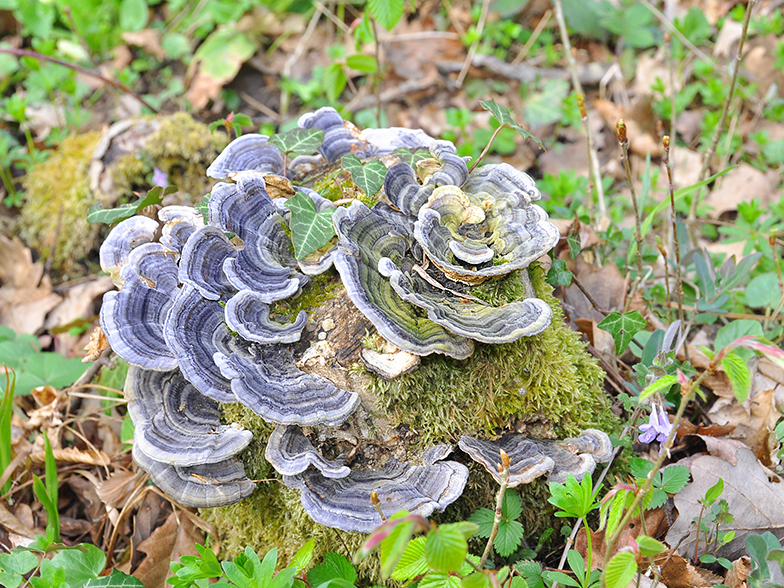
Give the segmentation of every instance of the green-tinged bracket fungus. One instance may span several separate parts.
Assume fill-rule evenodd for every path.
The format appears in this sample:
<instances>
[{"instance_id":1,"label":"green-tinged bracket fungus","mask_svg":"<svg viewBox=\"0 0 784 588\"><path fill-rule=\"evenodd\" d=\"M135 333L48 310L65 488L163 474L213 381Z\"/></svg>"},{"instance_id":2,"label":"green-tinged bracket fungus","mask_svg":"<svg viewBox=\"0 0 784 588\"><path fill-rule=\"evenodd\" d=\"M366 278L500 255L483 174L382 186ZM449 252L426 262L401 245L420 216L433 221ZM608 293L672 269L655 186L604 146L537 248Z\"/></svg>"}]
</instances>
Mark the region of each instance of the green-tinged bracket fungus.
<instances>
[{"instance_id":1,"label":"green-tinged bracket fungus","mask_svg":"<svg viewBox=\"0 0 784 588\"><path fill-rule=\"evenodd\" d=\"M101 263L120 290L106 295L100 322L114 350L133 366L125 388L136 429L134 458L173 499L202 508L232 505L203 513L218 526L228 552L245 545L291 551L305 538L329 533L321 525L347 532L368 532L401 508L427 517L458 501L444 516L461 516L494 492L487 477L469 480L469 464L476 459L493 474L500 448L511 456L513 475L527 482L540 475L557 481L570 472L583 476L612 453L606 430L615 424L602 388L602 373L569 329L536 261L555 245L559 233L535 201L541 197L530 177L506 164L481 166L471 173L453 145L407 129L357 129L328 107L300 118L299 126L324 136L317 155L295 156L284 171L283 153L264 135L245 135L230 143L207 170L218 182L211 191L206 219L189 207L164 207L155 220L132 217L115 227L101 249ZM288 179L333 173L347 154L355 157L344 173L361 173L355 159L378 175L378 203L371 207L357 200L340 207L307 186L292 187ZM300 235L302 198L314 215L327 214L336 235L297 260L291 241ZM255 484L247 477L279 476L284 485L261 483L248 501ZM298 205L279 195L296 193ZM445 460L459 440L460 451ZM347 547L359 542L344 534Z\"/></svg>"}]
</instances>

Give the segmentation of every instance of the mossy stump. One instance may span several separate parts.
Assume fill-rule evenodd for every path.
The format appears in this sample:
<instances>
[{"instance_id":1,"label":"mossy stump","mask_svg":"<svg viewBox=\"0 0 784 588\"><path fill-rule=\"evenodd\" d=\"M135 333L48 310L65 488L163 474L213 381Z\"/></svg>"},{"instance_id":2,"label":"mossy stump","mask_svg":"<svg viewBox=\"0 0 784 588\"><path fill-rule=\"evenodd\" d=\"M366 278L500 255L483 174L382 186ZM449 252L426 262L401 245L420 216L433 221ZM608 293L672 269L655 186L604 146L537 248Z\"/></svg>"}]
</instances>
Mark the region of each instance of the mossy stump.
<instances>
[{"instance_id":1,"label":"mossy stump","mask_svg":"<svg viewBox=\"0 0 784 588\"><path fill-rule=\"evenodd\" d=\"M455 444L462 433L487 437L514 430L535 437L563 438L576 435L585 428L597 428L611 433L619 427L603 387L604 373L586 350L578 334L564 324L562 309L544 278L544 270L535 263L528 271L536 294L553 308L553 322L542 334L503 345L477 344L474 354L463 362L435 354L423 358L418 370L388 382L368 372L358 360L363 339L375 329L349 300L334 269L310 283L299 297L279 303L276 313L292 316L300 310L309 310L310 322L296 351L314 358L301 367L331 379L338 386L360 393L363 405L341 429L362 447L361 457L352 467L381 463L389 456L415 461L424 449L438 442ZM323 527L313 522L301 506L298 491L286 488L263 457L267 438L274 428L241 405L225 405L224 417L227 422L237 422L254 433L254 441L242 455L249 478L262 480L252 497L235 505L202 511L202 515L218 528L224 557L235 556L247 545L261 552L277 546L282 561L287 561L306 540L316 538L317 551L338 551L350 558L367 536ZM498 485L475 463L463 496L438 517L439 521L463 520L478 507L490 507ZM523 522L527 537L535 544L541 531L556 524L545 481L517 488L524 502ZM525 297L519 273L487 283L480 294L499 304ZM367 581L378 581L376 560L368 558L361 569ZM322 437L316 429L304 429L318 448ZM469 464L470 460L459 452L450 457ZM335 450L322 444L320 450Z\"/></svg>"}]
</instances>

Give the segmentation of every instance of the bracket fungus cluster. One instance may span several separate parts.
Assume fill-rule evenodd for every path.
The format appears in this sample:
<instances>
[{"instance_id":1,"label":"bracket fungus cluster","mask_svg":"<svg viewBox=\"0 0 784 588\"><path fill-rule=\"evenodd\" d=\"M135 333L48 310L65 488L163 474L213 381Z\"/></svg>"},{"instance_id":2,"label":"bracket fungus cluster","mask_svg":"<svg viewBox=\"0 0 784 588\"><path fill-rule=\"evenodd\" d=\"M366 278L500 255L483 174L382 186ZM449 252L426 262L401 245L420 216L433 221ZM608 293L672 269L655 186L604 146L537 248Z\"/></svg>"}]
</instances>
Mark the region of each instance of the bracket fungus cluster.
<instances>
[{"instance_id":1,"label":"bracket fungus cluster","mask_svg":"<svg viewBox=\"0 0 784 588\"><path fill-rule=\"evenodd\" d=\"M156 220L137 215L115 226L100 250L101 263L119 289L105 296L100 322L113 349L132 366L125 388L135 429L134 458L158 486L181 503L203 508L239 502L254 490L237 455L251 443L251 432L221 422L221 405L240 404L276 427L268 439L265 457L289 487L299 489L303 506L316 522L343 530L369 532L382 520L370 497L375 492L386 515L403 509L425 515L442 510L463 493L469 469L457 460L446 460L452 446L438 445L426 451L384 450L384 435L395 430L375 410L367 389L344 374L334 379L301 364L311 336L307 312L286 316L277 305L297 298L315 277L335 267L354 312L360 311L393 351L406 354L404 368L387 370L383 378L391 379L417 367L410 359L437 353L460 361L470 357L477 345L509 343L544 332L554 316L550 305L537 297L523 270L557 243L558 232L535 201L541 196L530 177L506 164L482 166L471 172L452 144L408 129L358 130L328 107L300 118L301 129L320 129L324 138L317 155L295 157L286 170L283 152L263 135L245 135L232 142L209 167L206 174L217 180L209 199L207 219L192 207L164 207ZM559 479L567 472L583 473L608 456L609 439L599 431L587 431L580 437L562 442L502 437L498 443L463 437L459 448L492 471L500 447L507 451L514 465ZM351 154L365 161L381 160L386 167L380 201L370 208L358 199L341 208L304 185L292 189L288 178L335 168L340 157ZM309 198L317 212L329 210L337 238L298 260L291 246L293 224L286 200L295 190ZM487 302L478 295L477 285L518 273L527 295L502 305ZM534 477L522 472L520 482Z\"/></svg>"}]
</instances>

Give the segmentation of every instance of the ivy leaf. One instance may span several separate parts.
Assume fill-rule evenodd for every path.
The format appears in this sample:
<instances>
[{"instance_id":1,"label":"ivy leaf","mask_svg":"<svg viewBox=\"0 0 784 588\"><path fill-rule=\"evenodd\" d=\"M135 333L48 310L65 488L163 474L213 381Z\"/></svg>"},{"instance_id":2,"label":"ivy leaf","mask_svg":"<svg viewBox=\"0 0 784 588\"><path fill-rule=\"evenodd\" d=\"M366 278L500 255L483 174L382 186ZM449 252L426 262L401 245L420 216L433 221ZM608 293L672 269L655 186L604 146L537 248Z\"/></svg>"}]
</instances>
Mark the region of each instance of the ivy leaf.
<instances>
[{"instance_id":1,"label":"ivy leaf","mask_svg":"<svg viewBox=\"0 0 784 588\"><path fill-rule=\"evenodd\" d=\"M87 580L96 578L102 571L106 562L106 556L102 550L93 545L87 544L83 544L74 549L68 549L61 551L55 555L51 562L55 567L67 570L68 576L68 583L73 586L79 585Z\"/></svg>"},{"instance_id":2,"label":"ivy leaf","mask_svg":"<svg viewBox=\"0 0 784 588\"><path fill-rule=\"evenodd\" d=\"M578 230L572 230L567 237L567 241L570 253L570 257L574 259L578 256L581 251L581 239Z\"/></svg>"},{"instance_id":3,"label":"ivy leaf","mask_svg":"<svg viewBox=\"0 0 784 588\"><path fill-rule=\"evenodd\" d=\"M368 0L367 6L374 19L388 30L391 30L398 23L404 12L404 0Z\"/></svg>"},{"instance_id":4,"label":"ivy leaf","mask_svg":"<svg viewBox=\"0 0 784 588\"><path fill-rule=\"evenodd\" d=\"M345 557L336 553L330 552L325 555L322 563L312 568L307 574L307 579L310 586L317 587L324 583L334 579L342 579L354 584L357 579L357 573L355 569Z\"/></svg>"},{"instance_id":5,"label":"ivy leaf","mask_svg":"<svg viewBox=\"0 0 784 588\"><path fill-rule=\"evenodd\" d=\"M515 520L510 520L502 519L499 524L498 531L495 539L493 545L499 556L506 557L515 552L520 545L523 535L523 525L519 522Z\"/></svg>"},{"instance_id":6,"label":"ivy leaf","mask_svg":"<svg viewBox=\"0 0 784 588\"><path fill-rule=\"evenodd\" d=\"M207 224L209 219L209 201L212 193L207 193L209 194L204 195L202 199L199 203L194 206L195 209L201 213L205 224Z\"/></svg>"},{"instance_id":7,"label":"ivy leaf","mask_svg":"<svg viewBox=\"0 0 784 588\"><path fill-rule=\"evenodd\" d=\"M277 147L285 154L294 153L305 155L311 155L317 152L323 143L325 135L324 131L320 129L314 129L296 128L287 132L273 135L268 139L268 143Z\"/></svg>"},{"instance_id":8,"label":"ivy leaf","mask_svg":"<svg viewBox=\"0 0 784 588\"><path fill-rule=\"evenodd\" d=\"M642 330L647 326L647 322L642 316L638 310L623 314L614 310L596 326L612 334L615 344L615 352L619 355L626 350L636 333Z\"/></svg>"},{"instance_id":9,"label":"ivy leaf","mask_svg":"<svg viewBox=\"0 0 784 588\"><path fill-rule=\"evenodd\" d=\"M486 110L490 111L497 120L503 125L507 125L516 131L519 135L525 139L530 139L536 143L541 149L545 149L542 142L513 119L508 108L499 105L492 99L488 101L480 101L480 105Z\"/></svg>"},{"instance_id":10,"label":"ivy leaf","mask_svg":"<svg viewBox=\"0 0 784 588\"><path fill-rule=\"evenodd\" d=\"M725 355L721 360L721 365L729 379L738 402L742 403L747 399L751 388L751 375L747 362L733 351Z\"/></svg>"},{"instance_id":11,"label":"ivy leaf","mask_svg":"<svg viewBox=\"0 0 784 588\"><path fill-rule=\"evenodd\" d=\"M177 191L176 186L168 186L164 188L156 186L139 198L136 202L122 205L116 208L102 210L95 207L87 214L87 221L90 223L102 223L111 224L128 218L136 214L141 210L149 206L160 204L165 196L173 193Z\"/></svg>"},{"instance_id":12,"label":"ivy leaf","mask_svg":"<svg viewBox=\"0 0 784 588\"><path fill-rule=\"evenodd\" d=\"M637 571L637 565L633 553L629 552L623 552L615 555L606 566L604 571L607 588L626 588L633 578Z\"/></svg>"},{"instance_id":13,"label":"ivy leaf","mask_svg":"<svg viewBox=\"0 0 784 588\"><path fill-rule=\"evenodd\" d=\"M425 545L425 554L428 562L434 570L447 572L460 570L468 551L467 541L463 533L453 525L444 524L428 532Z\"/></svg>"},{"instance_id":14,"label":"ivy leaf","mask_svg":"<svg viewBox=\"0 0 784 588\"><path fill-rule=\"evenodd\" d=\"M319 213L311 198L303 193L299 192L287 201L286 206L291 212L290 226L292 242L294 246L296 259L301 259L327 244L335 234L332 216L336 208L327 208Z\"/></svg>"},{"instance_id":15,"label":"ivy leaf","mask_svg":"<svg viewBox=\"0 0 784 588\"><path fill-rule=\"evenodd\" d=\"M433 158L429 151L423 149L419 149L413 152L407 148L401 147L394 150L391 154L392 156L396 156L413 168L416 168L416 163L423 160Z\"/></svg>"},{"instance_id":16,"label":"ivy leaf","mask_svg":"<svg viewBox=\"0 0 784 588\"><path fill-rule=\"evenodd\" d=\"M363 165L361 161L354 155L349 154L342 157L342 167L347 171L351 173L353 182L364 191L368 197L375 195L383 185L387 170L384 164L377 160L370 161Z\"/></svg>"},{"instance_id":17,"label":"ivy leaf","mask_svg":"<svg viewBox=\"0 0 784 588\"><path fill-rule=\"evenodd\" d=\"M554 259L546 277L546 281L551 285L555 286L559 285L563 286L567 286L571 284L573 276L573 273L566 268L566 261L559 259Z\"/></svg>"},{"instance_id":18,"label":"ivy leaf","mask_svg":"<svg viewBox=\"0 0 784 588\"><path fill-rule=\"evenodd\" d=\"M130 575L123 573L115 568L110 575L89 580L84 584L84 588L144 588L143 583L138 579Z\"/></svg>"}]
</instances>

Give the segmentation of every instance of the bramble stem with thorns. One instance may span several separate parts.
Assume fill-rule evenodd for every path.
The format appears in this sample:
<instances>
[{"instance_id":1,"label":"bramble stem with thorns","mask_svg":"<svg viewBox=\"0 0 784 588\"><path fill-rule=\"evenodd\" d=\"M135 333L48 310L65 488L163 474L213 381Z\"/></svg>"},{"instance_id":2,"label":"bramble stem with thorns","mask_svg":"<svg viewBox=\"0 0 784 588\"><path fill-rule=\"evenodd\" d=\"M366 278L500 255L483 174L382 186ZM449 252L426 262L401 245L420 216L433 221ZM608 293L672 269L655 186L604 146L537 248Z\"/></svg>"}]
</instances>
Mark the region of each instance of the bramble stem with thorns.
<instances>
[{"instance_id":1,"label":"bramble stem with thorns","mask_svg":"<svg viewBox=\"0 0 784 588\"><path fill-rule=\"evenodd\" d=\"M714 130L710 145L704 156L698 180L702 181L707 178L710 167L710 162L716 150L717 145L726 122L730 106L733 99L739 70L743 55L743 50L748 31L751 16L756 0L749 0L745 15L738 47L735 66L733 70L727 97L724 102L719 122ZM687 219L689 225L692 242L696 244L695 224L696 214L702 190L699 190L693 197Z\"/></svg>"}]
</instances>

